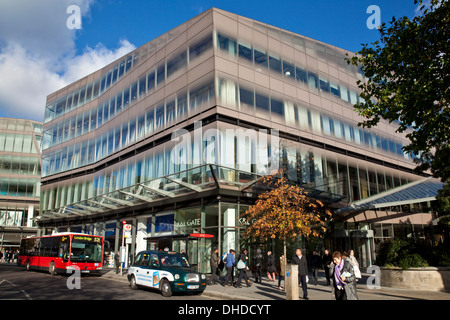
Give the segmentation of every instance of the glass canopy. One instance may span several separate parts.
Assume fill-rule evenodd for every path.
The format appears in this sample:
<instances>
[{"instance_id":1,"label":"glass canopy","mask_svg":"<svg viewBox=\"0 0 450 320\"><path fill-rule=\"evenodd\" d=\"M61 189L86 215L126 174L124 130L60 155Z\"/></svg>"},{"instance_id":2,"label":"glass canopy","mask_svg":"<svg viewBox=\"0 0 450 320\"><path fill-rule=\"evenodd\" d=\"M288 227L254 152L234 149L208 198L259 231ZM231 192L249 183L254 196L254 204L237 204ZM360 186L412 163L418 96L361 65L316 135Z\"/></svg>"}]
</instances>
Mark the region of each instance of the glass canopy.
<instances>
[{"instance_id":1,"label":"glass canopy","mask_svg":"<svg viewBox=\"0 0 450 320\"><path fill-rule=\"evenodd\" d=\"M48 220L66 218L79 216L84 217L92 216L125 207L131 207L147 203L157 203L158 201L198 193L217 188L233 190L252 196L254 193L258 194L262 192L266 189L260 182L261 175L232 168L225 167L212 164L204 165L136 184L128 187L103 194L81 201L70 204L56 209L43 212L37 219L42 222ZM343 197L321 190L317 190L313 188L305 188L312 198L313 197L329 203L339 201Z\"/></svg>"}]
</instances>

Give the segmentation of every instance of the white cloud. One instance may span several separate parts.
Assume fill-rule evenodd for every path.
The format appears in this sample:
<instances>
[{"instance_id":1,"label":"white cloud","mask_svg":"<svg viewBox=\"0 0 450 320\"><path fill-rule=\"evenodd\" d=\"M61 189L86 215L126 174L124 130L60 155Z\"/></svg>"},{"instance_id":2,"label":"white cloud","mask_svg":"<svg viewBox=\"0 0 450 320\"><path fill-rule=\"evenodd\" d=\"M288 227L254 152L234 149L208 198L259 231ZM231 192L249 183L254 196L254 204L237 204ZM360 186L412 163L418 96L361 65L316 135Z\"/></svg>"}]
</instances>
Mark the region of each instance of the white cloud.
<instances>
[{"instance_id":1,"label":"white cloud","mask_svg":"<svg viewBox=\"0 0 450 320\"><path fill-rule=\"evenodd\" d=\"M99 42L94 48L86 47L80 55L75 55L76 30L69 30L65 24L70 15L66 13L67 7L74 4L80 7L83 17L88 17L93 0L43 0L37 1L15 0L1 0L0 7L0 116L31 119L42 121L47 95L97 70L135 49L134 45L125 40L121 40L116 49L109 49Z\"/></svg>"}]
</instances>

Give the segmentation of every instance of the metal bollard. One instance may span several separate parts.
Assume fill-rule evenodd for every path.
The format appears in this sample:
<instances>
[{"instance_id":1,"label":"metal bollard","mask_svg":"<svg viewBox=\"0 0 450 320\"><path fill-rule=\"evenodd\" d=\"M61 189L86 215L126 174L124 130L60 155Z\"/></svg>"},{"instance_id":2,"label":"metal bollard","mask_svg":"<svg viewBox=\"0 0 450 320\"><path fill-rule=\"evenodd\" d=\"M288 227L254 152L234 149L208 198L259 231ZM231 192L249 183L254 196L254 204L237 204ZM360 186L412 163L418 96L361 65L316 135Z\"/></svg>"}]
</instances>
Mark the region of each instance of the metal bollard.
<instances>
[{"instance_id":1,"label":"metal bollard","mask_svg":"<svg viewBox=\"0 0 450 320\"><path fill-rule=\"evenodd\" d=\"M298 265L294 264L289 264L291 265L286 265L285 288L286 286L286 300L299 300L298 276Z\"/></svg>"}]
</instances>

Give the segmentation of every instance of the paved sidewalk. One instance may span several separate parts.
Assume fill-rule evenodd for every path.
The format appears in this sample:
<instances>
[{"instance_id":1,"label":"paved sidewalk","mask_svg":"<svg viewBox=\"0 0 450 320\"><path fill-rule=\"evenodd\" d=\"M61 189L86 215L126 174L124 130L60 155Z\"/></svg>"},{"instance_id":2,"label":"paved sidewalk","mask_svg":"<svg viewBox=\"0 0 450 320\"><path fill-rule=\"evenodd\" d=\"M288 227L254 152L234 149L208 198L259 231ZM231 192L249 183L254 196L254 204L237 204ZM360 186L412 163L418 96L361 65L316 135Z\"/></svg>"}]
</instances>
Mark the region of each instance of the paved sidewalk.
<instances>
[{"instance_id":1,"label":"paved sidewalk","mask_svg":"<svg viewBox=\"0 0 450 320\"><path fill-rule=\"evenodd\" d=\"M253 283L251 287L246 287L245 283L241 288L229 287L225 287L219 284L213 285L208 285L203 295L209 297L222 300L285 300L285 291L277 289L278 281L274 282L268 281L267 277L263 277L262 283ZM450 292L441 292L427 291L411 290L383 287L379 289L369 289L366 285L366 280L369 275L363 273L363 278L358 281L357 288L359 300L450 300ZM317 286L313 284L311 278L308 287L308 298L311 300L333 300L330 287L326 285L325 277L319 277ZM116 281L128 282L126 273L117 275L113 270L107 271L101 276ZM300 298L303 295L301 287L299 289Z\"/></svg>"}]
</instances>

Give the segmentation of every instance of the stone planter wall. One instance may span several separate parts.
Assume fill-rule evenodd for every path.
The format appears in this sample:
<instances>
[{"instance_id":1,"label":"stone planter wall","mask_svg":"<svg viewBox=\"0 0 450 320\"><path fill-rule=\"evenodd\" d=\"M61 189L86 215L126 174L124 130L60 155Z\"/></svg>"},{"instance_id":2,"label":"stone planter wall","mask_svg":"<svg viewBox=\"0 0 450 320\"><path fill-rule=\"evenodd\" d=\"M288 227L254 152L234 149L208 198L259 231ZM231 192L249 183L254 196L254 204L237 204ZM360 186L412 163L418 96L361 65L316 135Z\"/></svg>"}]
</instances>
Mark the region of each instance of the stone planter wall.
<instances>
[{"instance_id":1,"label":"stone planter wall","mask_svg":"<svg viewBox=\"0 0 450 320\"><path fill-rule=\"evenodd\" d=\"M387 268L381 268L381 287L388 287L417 290L440 291L450 291L450 268L446 267L428 267L426 268L413 268L405 270L398 268L389 269Z\"/></svg>"}]
</instances>

